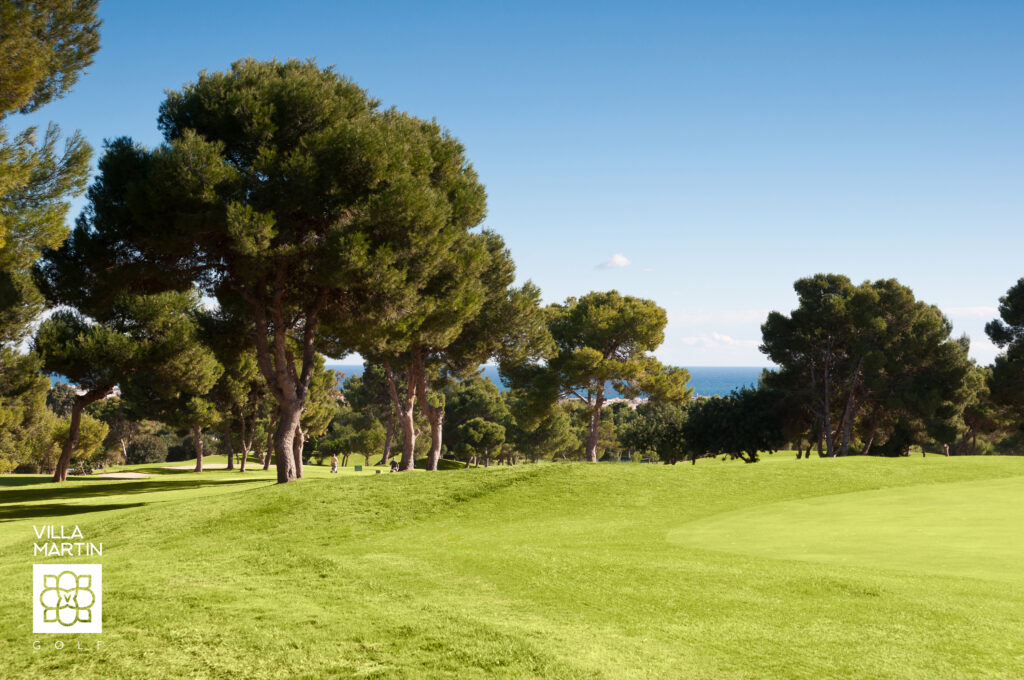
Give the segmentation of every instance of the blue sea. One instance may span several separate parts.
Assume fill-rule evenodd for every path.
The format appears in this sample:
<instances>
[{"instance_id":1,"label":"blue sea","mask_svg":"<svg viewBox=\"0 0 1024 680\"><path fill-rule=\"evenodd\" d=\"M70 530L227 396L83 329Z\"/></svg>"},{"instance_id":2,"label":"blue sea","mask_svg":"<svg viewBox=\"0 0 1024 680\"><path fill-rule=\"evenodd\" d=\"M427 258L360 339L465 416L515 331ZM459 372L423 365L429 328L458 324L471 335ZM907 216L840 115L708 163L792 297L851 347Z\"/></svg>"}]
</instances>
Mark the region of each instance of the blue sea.
<instances>
[{"instance_id":1,"label":"blue sea","mask_svg":"<svg viewBox=\"0 0 1024 680\"><path fill-rule=\"evenodd\" d=\"M742 387L753 387L757 385L758 379L765 367L718 367L699 366L687 368L691 376L689 386L693 388L696 396L725 396ZM349 364L327 364L328 368L344 373L346 377L353 375L361 375L364 366ZM490 380L502 390L506 389L500 380L497 367L492 365L484 365L482 375ZM52 384L64 378L53 373L50 377ZM613 392L607 396L616 396Z\"/></svg>"},{"instance_id":2,"label":"blue sea","mask_svg":"<svg viewBox=\"0 0 1024 680\"><path fill-rule=\"evenodd\" d=\"M756 386L760 375L766 367L719 367L697 366L687 368L691 376L689 384L697 396L726 396L736 389ZM360 375L363 369L362 365L327 364L330 369L343 372L347 376ZM482 375L489 379L503 390L505 389L500 380L496 366L484 365Z\"/></svg>"}]
</instances>

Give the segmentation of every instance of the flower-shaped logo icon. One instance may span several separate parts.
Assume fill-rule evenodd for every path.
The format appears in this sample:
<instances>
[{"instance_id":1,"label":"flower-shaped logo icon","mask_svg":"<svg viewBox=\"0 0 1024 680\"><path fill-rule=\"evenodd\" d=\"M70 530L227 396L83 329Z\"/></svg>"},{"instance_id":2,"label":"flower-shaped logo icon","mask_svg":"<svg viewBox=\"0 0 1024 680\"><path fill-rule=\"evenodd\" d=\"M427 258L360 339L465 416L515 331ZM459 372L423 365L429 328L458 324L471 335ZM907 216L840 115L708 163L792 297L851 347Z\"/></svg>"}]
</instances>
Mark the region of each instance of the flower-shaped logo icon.
<instances>
[{"instance_id":1,"label":"flower-shaped logo icon","mask_svg":"<svg viewBox=\"0 0 1024 680\"><path fill-rule=\"evenodd\" d=\"M102 633L103 582L101 564L33 564L33 633L57 634Z\"/></svg>"},{"instance_id":2,"label":"flower-shaped logo icon","mask_svg":"<svg viewBox=\"0 0 1024 680\"><path fill-rule=\"evenodd\" d=\"M57 575L49 574L44 576L44 587L38 598L43 610L43 621L48 623L57 622L64 626L69 627L79 623L87 623L92 621L91 608L97 599L92 590L92 577L88 574L79 575L66 570Z\"/></svg>"}]
</instances>

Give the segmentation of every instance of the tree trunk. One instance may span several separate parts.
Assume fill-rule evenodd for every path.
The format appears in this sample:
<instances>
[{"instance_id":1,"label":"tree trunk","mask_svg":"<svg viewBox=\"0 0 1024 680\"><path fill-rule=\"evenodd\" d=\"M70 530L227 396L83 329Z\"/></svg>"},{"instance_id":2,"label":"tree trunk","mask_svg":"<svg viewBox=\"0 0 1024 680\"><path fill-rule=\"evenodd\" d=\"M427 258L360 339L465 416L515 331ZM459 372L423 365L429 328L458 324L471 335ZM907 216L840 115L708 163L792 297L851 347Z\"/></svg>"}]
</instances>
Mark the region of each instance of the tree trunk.
<instances>
[{"instance_id":1,"label":"tree trunk","mask_svg":"<svg viewBox=\"0 0 1024 680\"><path fill-rule=\"evenodd\" d=\"M243 415L241 425L241 440L242 450L239 465L239 472L245 472L247 459L248 457L251 445L251 439L247 447L244 416Z\"/></svg>"},{"instance_id":2,"label":"tree trunk","mask_svg":"<svg viewBox=\"0 0 1024 680\"><path fill-rule=\"evenodd\" d=\"M268 423L267 436L267 448L263 463L263 469L268 471L270 465L274 448L274 438L278 421L278 416L276 412Z\"/></svg>"},{"instance_id":3,"label":"tree trunk","mask_svg":"<svg viewBox=\"0 0 1024 680\"><path fill-rule=\"evenodd\" d=\"M294 460L296 478L303 478L303 452L305 440L305 435L300 424L295 430L292 447Z\"/></svg>"},{"instance_id":4,"label":"tree trunk","mask_svg":"<svg viewBox=\"0 0 1024 680\"><path fill-rule=\"evenodd\" d=\"M848 408L850 412L844 411L841 433L841 441L840 445L839 456L847 456L850 442L853 420L852 411L855 404L848 404Z\"/></svg>"},{"instance_id":5,"label":"tree trunk","mask_svg":"<svg viewBox=\"0 0 1024 680\"><path fill-rule=\"evenodd\" d=\"M302 412L303 404L295 401L286 401L280 404L277 425L273 439L278 483L287 483L297 479L297 471L295 463L293 444L296 430L299 426Z\"/></svg>"},{"instance_id":6,"label":"tree trunk","mask_svg":"<svg viewBox=\"0 0 1024 680\"><path fill-rule=\"evenodd\" d=\"M414 354L416 363L417 375L417 393L421 409L429 422L431 438L431 445L427 458L426 470L436 471L441 454L443 433L442 428L445 413L443 405L436 407L430 404L427 398L426 374L422 357L422 351L417 348Z\"/></svg>"},{"instance_id":7,"label":"tree trunk","mask_svg":"<svg viewBox=\"0 0 1024 680\"><path fill-rule=\"evenodd\" d=\"M854 370L851 375L849 383L849 393L843 415L843 419L841 424L842 434L840 456L847 456L851 437L852 427L859 405L856 397L857 389L863 364L863 358L860 358Z\"/></svg>"},{"instance_id":8,"label":"tree trunk","mask_svg":"<svg viewBox=\"0 0 1024 680\"><path fill-rule=\"evenodd\" d=\"M399 465L399 471L405 471L414 469L414 464L416 433L412 404L408 402L407 406L403 406L400 416L400 420L403 432L403 439L402 456Z\"/></svg>"},{"instance_id":9,"label":"tree trunk","mask_svg":"<svg viewBox=\"0 0 1024 680\"><path fill-rule=\"evenodd\" d=\"M833 435L831 424L831 371L829 365L826 364L823 378L824 386L823 419L823 427L826 440L826 448L828 456L832 457L836 454Z\"/></svg>"},{"instance_id":10,"label":"tree trunk","mask_svg":"<svg viewBox=\"0 0 1024 680\"><path fill-rule=\"evenodd\" d=\"M965 431L960 440L956 445L955 455L966 455L968 450L968 446L973 428Z\"/></svg>"},{"instance_id":11,"label":"tree trunk","mask_svg":"<svg viewBox=\"0 0 1024 680\"><path fill-rule=\"evenodd\" d=\"M431 441L431 447L428 453L426 468L428 470L437 470L439 460L441 455L443 431L442 430L444 415L444 408L430 406L426 401L425 389L420 395L420 406L430 425Z\"/></svg>"},{"instance_id":12,"label":"tree trunk","mask_svg":"<svg viewBox=\"0 0 1024 680\"><path fill-rule=\"evenodd\" d=\"M393 435L395 427L396 413L394 407L391 410L386 428L386 434L382 458L379 465L387 465L391 455L391 447Z\"/></svg>"},{"instance_id":13,"label":"tree trunk","mask_svg":"<svg viewBox=\"0 0 1024 680\"><path fill-rule=\"evenodd\" d=\"M73 403L70 420L68 439L63 445L61 454L57 462L52 482L62 482L66 481L70 461L74 448L77 444L79 437L82 410L84 409L85 405L77 396Z\"/></svg>"},{"instance_id":14,"label":"tree trunk","mask_svg":"<svg viewBox=\"0 0 1024 680\"><path fill-rule=\"evenodd\" d=\"M385 360L383 363L387 377L389 393L397 412L398 419L403 431L403 441L402 456L399 466L400 472L414 469L415 444L416 438L414 406L415 406L417 377L414 363L410 363L407 378L408 383L404 395L398 395L397 383L389 361Z\"/></svg>"},{"instance_id":15,"label":"tree trunk","mask_svg":"<svg viewBox=\"0 0 1024 680\"><path fill-rule=\"evenodd\" d=\"M194 449L196 456L196 464L193 472L203 472L203 453L202 428L198 425L193 424L191 429L194 439Z\"/></svg>"},{"instance_id":16,"label":"tree trunk","mask_svg":"<svg viewBox=\"0 0 1024 680\"><path fill-rule=\"evenodd\" d=\"M427 470L437 471L442 449L442 429L444 414L444 410L440 408L431 407L432 414L427 413L430 424L431 434L431 448L428 453L427 466Z\"/></svg>"},{"instance_id":17,"label":"tree trunk","mask_svg":"<svg viewBox=\"0 0 1024 680\"><path fill-rule=\"evenodd\" d=\"M239 457L239 472L245 472L247 459L252 449L255 426L254 420L251 428L247 428L245 413L241 409L238 413L240 428L240 444L242 448Z\"/></svg>"},{"instance_id":18,"label":"tree trunk","mask_svg":"<svg viewBox=\"0 0 1024 680\"><path fill-rule=\"evenodd\" d=\"M273 438L278 484L296 480L298 471L295 463L293 445L296 430L299 426L315 364L315 336L320 323L319 314L327 302L328 292L324 288L309 291L310 305L306 309L301 332L301 360L298 367L289 344L288 334L290 326L286 320L281 295L289 275L288 267L279 266L274 273L274 293L269 298L243 293L254 314L253 337L258 365L277 404L278 422Z\"/></svg>"},{"instance_id":19,"label":"tree trunk","mask_svg":"<svg viewBox=\"0 0 1024 680\"><path fill-rule=\"evenodd\" d=\"M127 455L126 442L124 438L119 438L120 446L121 444L122 454L123 458L122 463L127 463Z\"/></svg>"},{"instance_id":20,"label":"tree trunk","mask_svg":"<svg viewBox=\"0 0 1024 680\"><path fill-rule=\"evenodd\" d=\"M872 413L871 422L866 445L861 455L869 455L877 429L880 408L876 406Z\"/></svg>"},{"instance_id":21,"label":"tree trunk","mask_svg":"<svg viewBox=\"0 0 1024 680\"><path fill-rule=\"evenodd\" d=\"M604 401L605 400L603 387L598 389L595 401L590 416L588 426L588 434L586 442L585 459L588 462L597 462L597 449L600 433L601 413Z\"/></svg>"},{"instance_id":22,"label":"tree trunk","mask_svg":"<svg viewBox=\"0 0 1024 680\"><path fill-rule=\"evenodd\" d=\"M234 454L231 436L230 420L225 420L224 427L224 442L228 460L227 465L228 470L234 470Z\"/></svg>"},{"instance_id":23,"label":"tree trunk","mask_svg":"<svg viewBox=\"0 0 1024 680\"><path fill-rule=\"evenodd\" d=\"M61 454L57 462L52 482L66 482L67 475L74 449L79 440L81 420L81 413L88 405L105 397L111 392L112 388L106 389L91 390L82 395L74 397L70 421L68 438L62 448Z\"/></svg>"}]
</instances>

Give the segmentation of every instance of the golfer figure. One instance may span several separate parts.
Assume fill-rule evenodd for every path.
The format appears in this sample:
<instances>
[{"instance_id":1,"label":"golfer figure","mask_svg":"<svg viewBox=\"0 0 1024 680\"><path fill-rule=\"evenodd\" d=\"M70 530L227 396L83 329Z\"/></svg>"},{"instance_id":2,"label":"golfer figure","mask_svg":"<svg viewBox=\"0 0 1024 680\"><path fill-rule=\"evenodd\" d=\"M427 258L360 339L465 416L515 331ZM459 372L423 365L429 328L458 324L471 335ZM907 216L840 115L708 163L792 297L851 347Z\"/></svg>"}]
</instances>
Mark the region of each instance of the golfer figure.
<instances>
[{"instance_id":1,"label":"golfer figure","mask_svg":"<svg viewBox=\"0 0 1024 680\"><path fill-rule=\"evenodd\" d=\"M336 454L332 454L331 461L331 473L338 473L338 458Z\"/></svg>"}]
</instances>

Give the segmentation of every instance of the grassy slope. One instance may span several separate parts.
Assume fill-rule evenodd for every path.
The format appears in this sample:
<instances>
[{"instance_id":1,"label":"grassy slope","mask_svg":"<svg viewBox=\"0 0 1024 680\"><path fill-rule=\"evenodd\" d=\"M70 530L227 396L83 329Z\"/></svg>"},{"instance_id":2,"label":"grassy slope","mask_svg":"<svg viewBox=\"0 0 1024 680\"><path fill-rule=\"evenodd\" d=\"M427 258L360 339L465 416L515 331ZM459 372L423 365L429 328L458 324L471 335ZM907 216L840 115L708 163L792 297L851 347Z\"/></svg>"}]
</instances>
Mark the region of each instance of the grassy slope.
<instances>
[{"instance_id":1,"label":"grassy slope","mask_svg":"<svg viewBox=\"0 0 1024 680\"><path fill-rule=\"evenodd\" d=\"M671 468L645 465L552 465L433 474L329 475L317 468L305 482L278 488L268 473L217 472L165 474L141 481L72 481L62 490L48 484L0 487L0 648L11 676L104 678L175 677L479 677L636 678L1024 677L1024 577L1011 568L1024 557L1019 531L1024 504L1024 458L928 459L770 460L754 465L710 461ZM81 525L87 539L104 543L104 634L104 652L32 651L31 622L32 525L45 522Z\"/></svg>"}]
</instances>

